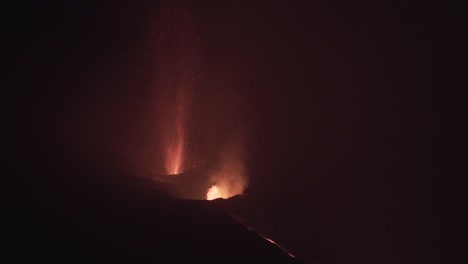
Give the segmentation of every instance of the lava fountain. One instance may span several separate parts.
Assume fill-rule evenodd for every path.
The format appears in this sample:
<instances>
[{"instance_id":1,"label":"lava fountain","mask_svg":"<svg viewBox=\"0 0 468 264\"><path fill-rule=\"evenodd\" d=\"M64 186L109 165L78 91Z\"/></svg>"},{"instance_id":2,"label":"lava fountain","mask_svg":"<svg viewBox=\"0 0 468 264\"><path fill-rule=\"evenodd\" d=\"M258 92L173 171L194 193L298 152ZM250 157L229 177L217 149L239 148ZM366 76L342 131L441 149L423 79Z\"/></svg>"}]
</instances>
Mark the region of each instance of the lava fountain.
<instances>
[{"instance_id":1,"label":"lava fountain","mask_svg":"<svg viewBox=\"0 0 468 264\"><path fill-rule=\"evenodd\" d=\"M154 42L156 76L155 91L157 91L156 102L159 108L157 118L160 149L165 173L169 175L173 175L183 173L187 160L189 142L191 109L193 96L199 72L200 54L197 43L197 36L194 24L187 5L168 1L162 4L159 16L155 24L157 34L152 35Z\"/></svg>"},{"instance_id":2,"label":"lava fountain","mask_svg":"<svg viewBox=\"0 0 468 264\"><path fill-rule=\"evenodd\" d=\"M173 135L167 140L165 148L165 168L167 173L171 175L178 174L182 172L182 165L184 156L185 136L185 118L187 110L186 107L186 96L183 90L178 90L177 92L173 122Z\"/></svg>"}]
</instances>

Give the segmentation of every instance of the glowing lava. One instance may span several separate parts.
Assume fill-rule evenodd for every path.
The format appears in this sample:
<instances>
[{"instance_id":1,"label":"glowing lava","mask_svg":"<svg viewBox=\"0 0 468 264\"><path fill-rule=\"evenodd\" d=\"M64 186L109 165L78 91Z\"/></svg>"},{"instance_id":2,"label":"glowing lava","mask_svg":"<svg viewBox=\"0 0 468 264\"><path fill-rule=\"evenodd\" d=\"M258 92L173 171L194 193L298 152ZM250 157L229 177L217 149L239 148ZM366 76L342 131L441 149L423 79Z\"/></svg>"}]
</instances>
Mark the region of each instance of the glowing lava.
<instances>
[{"instance_id":1,"label":"glowing lava","mask_svg":"<svg viewBox=\"0 0 468 264\"><path fill-rule=\"evenodd\" d=\"M155 83L154 81L156 104L158 113L157 120L158 134L162 161L162 165L166 174L171 175L182 173L190 160L188 149L192 146L190 135L194 133L191 124L191 114L193 97L198 78L201 59L198 42L197 31L188 6L177 1L164 1L157 18L154 22L154 30L157 34L152 35L153 40L151 46L154 52Z\"/></svg>"},{"instance_id":2,"label":"glowing lava","mask_svg":"<svg viewBox=\"0 0 468 264\"><path fill-rule=\"evenodd\" d=\"M183 159L183 141L181 140L176 142L168 145L166 151L166 170L169 175L172 175L181 173L181 166Z\"/></svg>"},{"instance_id":3,"label":"glowing lava","mask_svg":"<svg viewBox=\"0 0 468 264\"><path fill-rule=\"evenodd\" d=\"M236 195L242 194L243 186L242 189L238 189L235 185L231 185L221 182L220 184L216 184L209 188L206 195L206 199L208 200L212 200L220 198L222 198L226 199Z\"/></svg>"},{"instance_id":4,"label":"glowing lava","mask_svg":"<svg viewBox=\"0 0 468 264\"><path fill-rule=\"evenodd\" d=\"M172 125L173 133L170 138L166 143L166 153L165 168L167 173L171 175L178 174L182 172L183 157L184 153L185 139L185 121L187 113L186 104L187 106L187 102L186 95L182 89L177 92L176 102L175 105L174 116L172 120Z\"/></svg>"},{"instance_id":5,"label":"glowing lava","mask_svg":"<svg viewBox=\"0 0 468 264\"><path fill-rule=\"evenodd\" d=\"M295 258L297 258L294 255L289 252L284 248L271 239L270 239L266 237L262 236L264 239L271 243L275 245L290 256L290 257Z\"/></svg>"},{"instance_id":6,"label":"glowing lava","mask_svg":"<svg viewBox=\"0 0 468 264\"><path fill-rule=\"evenodd\" d=\"M219 198L221 198L221 195L219 190L217 186L215 185L213 185L208 191L206 195L206 199L209 200L213 200Z\"/></svg>"}]
</instances>

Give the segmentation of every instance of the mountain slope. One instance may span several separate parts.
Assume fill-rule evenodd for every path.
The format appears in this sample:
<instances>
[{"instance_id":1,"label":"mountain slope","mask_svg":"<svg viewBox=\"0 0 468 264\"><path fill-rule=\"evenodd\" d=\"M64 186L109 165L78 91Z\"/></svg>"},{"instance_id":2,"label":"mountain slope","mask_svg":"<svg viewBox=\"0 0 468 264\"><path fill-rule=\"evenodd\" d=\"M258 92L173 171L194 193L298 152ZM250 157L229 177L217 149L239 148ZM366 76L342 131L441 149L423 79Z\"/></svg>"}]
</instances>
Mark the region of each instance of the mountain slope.
<instances>
[{"instance_id":1,"label":"mountain slope","mask_svg":"<svg viewBox=\"0 0 468 264\"><path fill-rule=\"evenodd\" d=\"M173 198L167 193L164 184L128 175L120 171L103 168L90 163L77 164L73 161L36 162L36 166L12 166L12 181L7 183L5 190L7 205L5 213L6 228L7 259L16 263L46 262L73 263L91 262L108 263L149 263L190 261L255 263L259 262L292 263L298 262L279 248L235 221L222 210L207 201L182 200Z\"/></svg>"}]
</instances>

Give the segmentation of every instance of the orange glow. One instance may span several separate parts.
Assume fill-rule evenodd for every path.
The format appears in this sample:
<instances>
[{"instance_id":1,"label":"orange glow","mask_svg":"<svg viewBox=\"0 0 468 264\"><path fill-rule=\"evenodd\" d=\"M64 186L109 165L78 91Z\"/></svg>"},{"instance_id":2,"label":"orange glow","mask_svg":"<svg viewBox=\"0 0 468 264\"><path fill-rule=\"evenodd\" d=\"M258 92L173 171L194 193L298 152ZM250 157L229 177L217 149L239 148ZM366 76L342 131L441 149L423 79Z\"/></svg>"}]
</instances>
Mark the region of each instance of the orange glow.
<instances>
[{"instance_id":1,"label":"orange glow","mask_svg":"<svg viewBox=\"0 0 468 264\"><path fill-rule=\"evenodd\" d=\"M206 199L211 200L218 198L228 198L243 193L247 185L247 171L243 159L243 141L238 137L232 137L220 153L220 164L215 170L211 171L210 179L213 185L207 192Z\"/></svg>"},{"instance_id":2,"label":"orange glow","mask_svg":"<svg viewBox=\"0 0 468 264\"><path fill-rule=\"evenodd\" d=\"M178 174L182 172L183 161L185 141L185 120L187 113L186 105L187 103L185 92L181 88L177 93L174 111L170 114L173 114L172 125L172 133L166 143L166 153L165 168L167 173L171 175Z\"/></svg>"},{"instance_id":3,"label":"orange glow","mask_svg":"<svg viewBox=\"0 0 468 264\"><path fill-rule=\"evenodd\" d=\"M181 166L183 159L183 139L181 139L172 144L168 144L166 151L167 156L166 157L166 170L168 174L172 175L181 173Z\"/></svg>"},{"instance_id":4,"label":"orange glow","mask_svg":"<svg viewBox=\"0 0 468 264\"><path fill-rule=\"evenodd\" d=\"M210 187L206 195L206 199L209 200L213 200L218 198L222 198L221 195L219 188L215 185L211 186L213 187Z\"/></svg>"},{"instance_id":5,"label":"orange glow","mask_svg":"<svg viewBox=\"0 0 468 264\"><path fill-rule=\"evenodd\" d=\"M245 183L244 179L235 174L227 175L221 175L214 176L219 177L217 183L208 189L206 196L206 200L213 200L218 198L222 198L226 199L236 195L242 194L245 187Z\"/></svg>"},{"instance_id":6,"label":"orange glow","mask_svg":"<svg viewBox=\"0 0 468 264\"><path fill-rule=\"evenodd\" d=\"M163 170L166 174L171 175L183 173L190 160L187 149L190 144L188 135L192 132L190 126L192 103L192 99L196 86L196 80L198 79L200 56L195 25L187 6L183 4L178 4L171 1L164 1L161 5L157 19L150 23L155 27L153 31L159 33L153 35L149 44L154 51L153 59L154 65L154 104L157 112L155 128L157 128L158 142L157 155L158 171Z\"/></svg>"}]
</instances>

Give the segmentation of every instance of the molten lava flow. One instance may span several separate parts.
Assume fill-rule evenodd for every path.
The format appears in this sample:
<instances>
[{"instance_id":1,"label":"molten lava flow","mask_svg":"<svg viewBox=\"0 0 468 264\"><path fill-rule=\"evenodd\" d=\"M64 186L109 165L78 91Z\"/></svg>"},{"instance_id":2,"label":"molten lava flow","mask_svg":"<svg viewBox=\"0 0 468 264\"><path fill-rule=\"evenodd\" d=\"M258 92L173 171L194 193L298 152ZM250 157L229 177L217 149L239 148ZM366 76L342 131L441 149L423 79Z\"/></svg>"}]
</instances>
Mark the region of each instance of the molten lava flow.
<instances>
[{"instance_id":1,"label":"molten lava flow","mask_svg":"<svg viewBox=\"0 0 468 264\"><path fill-rule=\"evenodd\" d=\"M289 252L284 248L274 241L273 240L266 237L262 236L264 239L271 243L275 245L290 256L290 257L295 258L297 258L294 255Z\"/></svg>"},{"instance_id":2,"label":"molten lava flow","mask_svg":"<svg viewBox=\"0 0 468 264\"><path fill-rule=\"evenodd\" d=\"M221 195L220 191L216 185L212 185L214 186L210 187L206 195L206 199L209 200L213 200L218 198L222 198Z\"/></svg>"}]
</instances>

